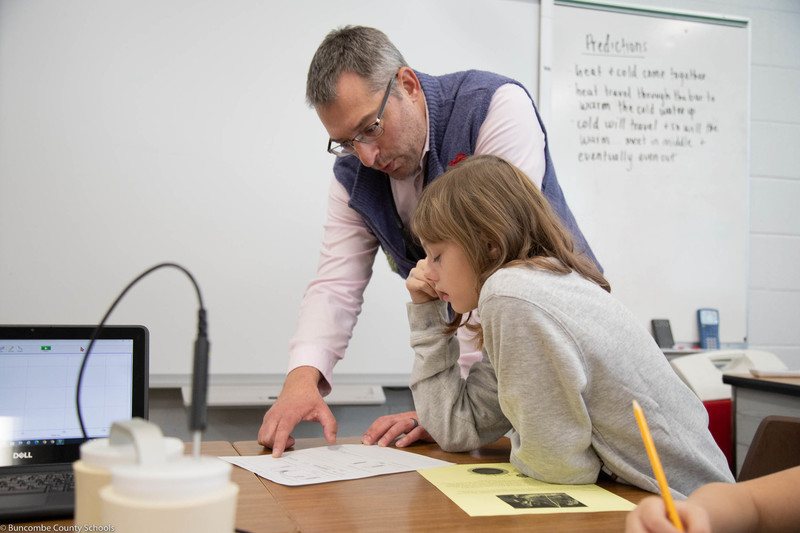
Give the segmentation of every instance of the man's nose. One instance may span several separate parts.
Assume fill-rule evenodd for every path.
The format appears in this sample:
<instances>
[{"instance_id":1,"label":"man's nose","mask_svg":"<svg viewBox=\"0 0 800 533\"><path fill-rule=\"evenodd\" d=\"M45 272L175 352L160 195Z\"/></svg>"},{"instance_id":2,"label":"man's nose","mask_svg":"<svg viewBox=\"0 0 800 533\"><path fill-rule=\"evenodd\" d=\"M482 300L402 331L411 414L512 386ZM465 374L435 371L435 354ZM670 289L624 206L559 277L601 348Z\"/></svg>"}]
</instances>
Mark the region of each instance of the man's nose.
<instances>
[{"instance_id":1,"label":"man's nose","mask_svg":"<svg viewBox=\"0 0 800 533\"><path fill-rule=\"evenodd\" d=\"M379 151L377 144L376 142L368 143L360 143L356 142L355 147L358 157L364 166L371 167L375 164Z\"/></svg>"}]
</instances>

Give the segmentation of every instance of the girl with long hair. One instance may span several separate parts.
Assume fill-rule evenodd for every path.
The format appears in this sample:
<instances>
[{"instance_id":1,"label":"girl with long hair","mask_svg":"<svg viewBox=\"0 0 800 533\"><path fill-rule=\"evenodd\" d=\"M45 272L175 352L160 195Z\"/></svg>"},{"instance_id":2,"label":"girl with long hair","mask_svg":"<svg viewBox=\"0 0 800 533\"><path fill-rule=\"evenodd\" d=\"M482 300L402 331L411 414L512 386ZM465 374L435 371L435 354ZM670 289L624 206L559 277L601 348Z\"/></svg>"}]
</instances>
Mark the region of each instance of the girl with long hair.
<instances>
[{"instance_id":1,"label":"girl with long hair","mask_svg":"<svg viewBox=\"0 0 800 533\"><path fill-rule=\"evenodd\" d=\"M415 359L410 386L421 423L445 451L469 451L511 432L511 462L526 475L546 482L572 484L595 483L601 470L613 478L655 493L658 489L631 406L634 398L643 406L674 496L681 498L707 482L734 481L725 457L708 431L708 416L702 403L677 376L647 330L610 292L610 285L590 259L577 253L570 237L540 191L522 171L499 157L481 154L460 162L423 189L411 226L427 254L405 281L411 297L408 312ZM479 320L468 321L483 348L483 360L473 365L466 380L460 374L455 330L477 312Z\"/></svg>"}]
</instances>

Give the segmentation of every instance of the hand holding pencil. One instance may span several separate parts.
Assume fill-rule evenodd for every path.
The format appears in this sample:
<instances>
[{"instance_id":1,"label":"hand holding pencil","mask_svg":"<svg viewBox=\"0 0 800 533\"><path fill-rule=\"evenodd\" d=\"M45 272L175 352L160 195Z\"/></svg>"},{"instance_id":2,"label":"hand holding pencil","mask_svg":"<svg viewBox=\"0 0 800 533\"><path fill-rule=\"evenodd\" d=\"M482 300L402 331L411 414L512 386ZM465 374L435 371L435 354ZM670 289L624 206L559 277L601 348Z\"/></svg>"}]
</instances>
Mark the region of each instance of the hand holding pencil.
<instances>
[{"instance_id":1,"label":"hand holding pencil","mask_svg":"<svg viewBox=\"0 0 800 533\"><path fill-rule=\"evenodd\" d=\"M768 475L737 483L716 482L702 486L694 491L687 500L677 501L675 505L687 533L782 533L800 531L800 508L797 504L797 495L800 491L800 465ZM677 531L669 519L663 499L658 496L648 496L627 516L625 533L673 533Z\"/></svg>"}]
</instances>

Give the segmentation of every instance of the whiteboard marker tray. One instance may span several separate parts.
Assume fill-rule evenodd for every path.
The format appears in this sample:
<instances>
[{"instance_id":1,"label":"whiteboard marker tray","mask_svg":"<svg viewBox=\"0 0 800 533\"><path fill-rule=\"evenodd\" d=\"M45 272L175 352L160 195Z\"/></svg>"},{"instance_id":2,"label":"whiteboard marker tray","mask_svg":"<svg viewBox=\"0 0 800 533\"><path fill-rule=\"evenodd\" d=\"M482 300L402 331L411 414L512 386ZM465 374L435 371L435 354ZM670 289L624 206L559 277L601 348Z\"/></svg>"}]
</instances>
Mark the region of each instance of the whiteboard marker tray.
<instances>
[{"instance_id":1,"label":"whiteboard marker tray","mask_svg":"<svg viewBox=\"0 0 800 533\"><path fill-rule=\"evenodd\" d=\"M210 385L208 389L207 404L210 407L265 407L273 404L280 393L282 386L273 384L257 385L251 384L249 385ZM385 397L382 386L376 385L359 385L339 384L333 386L332 392L324 398L328 405L377 405L385 403ZM191 386L181 387L183 401L186 406L191 405Z\"/></svg>"}]
</instances>

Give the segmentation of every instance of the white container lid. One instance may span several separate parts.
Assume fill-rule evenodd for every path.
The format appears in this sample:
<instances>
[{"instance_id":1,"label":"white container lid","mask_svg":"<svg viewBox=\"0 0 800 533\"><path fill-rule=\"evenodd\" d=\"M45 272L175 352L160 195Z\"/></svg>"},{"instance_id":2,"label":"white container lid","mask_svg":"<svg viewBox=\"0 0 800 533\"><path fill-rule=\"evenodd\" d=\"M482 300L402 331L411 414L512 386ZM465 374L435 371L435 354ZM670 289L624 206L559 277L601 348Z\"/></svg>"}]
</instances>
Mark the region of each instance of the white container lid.
<instances>
[{"instance_id":1,"label":"white container lid","mask_svg":"<svg viewBox=\"0 0 800 533\"><path fill-rule=\"evenodd\" d=\"M137 450L133 443L128 443L112 445L109 438L101 438L84 443L80 447L80 459L88 466L97 468L110 469L113 465L136 464L139 460ZM170 462L178 460L184 453L184 445L181 440L173 437L162 437L165 461Z\"/></svg>"},{"instance_id":2,"label":"white container lid","mask_svg":"<svg viewBox=\"0 0 800 533\"><path fill-rule=\"evenodd\" d=\"M177 460L168 463L144 465L134 464L119 465L111 468L111 485L119 494L138 499L147 500L182 500L213 492L224 488L229 482L232 465L218 458L185 456Z\"/></svg>"}]
</instances>

